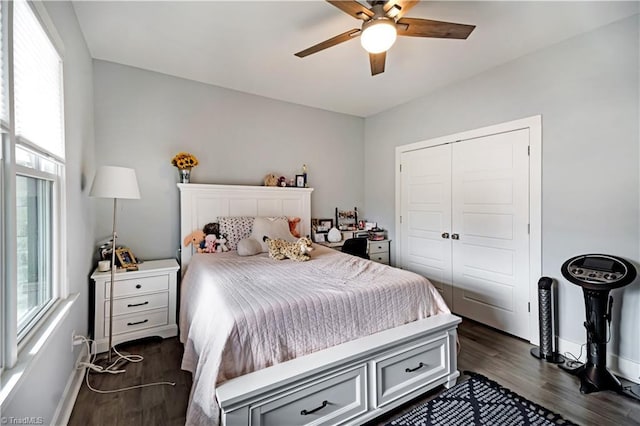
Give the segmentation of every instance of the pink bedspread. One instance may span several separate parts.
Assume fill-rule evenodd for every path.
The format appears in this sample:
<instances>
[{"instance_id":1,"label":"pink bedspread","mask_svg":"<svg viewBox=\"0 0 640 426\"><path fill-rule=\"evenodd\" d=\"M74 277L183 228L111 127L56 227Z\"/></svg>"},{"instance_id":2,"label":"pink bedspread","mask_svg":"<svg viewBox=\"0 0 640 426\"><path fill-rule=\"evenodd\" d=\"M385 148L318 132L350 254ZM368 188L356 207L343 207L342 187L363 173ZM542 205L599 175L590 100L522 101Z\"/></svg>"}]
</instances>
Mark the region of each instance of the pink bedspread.
<instances>
[{"instance_id":1,"label":"pink bedspread","mask_svg":"<svg viewBox=\"0 0 640 426\"><path fill-rule=\"evenodd\" d=\"M215 386L229 379L307 354L439 313L451 312L437 291L425 278L413 273L347 255L315 244L310 261L302 262L272 260L265 254L242 258L234 252L211 254L196 254L192 259L181 285L180 338L186 347L181 367L193 373L193 383L187 415L187 424L219 424L219 408L215 398Z\"/></svg>"}]
</instances>

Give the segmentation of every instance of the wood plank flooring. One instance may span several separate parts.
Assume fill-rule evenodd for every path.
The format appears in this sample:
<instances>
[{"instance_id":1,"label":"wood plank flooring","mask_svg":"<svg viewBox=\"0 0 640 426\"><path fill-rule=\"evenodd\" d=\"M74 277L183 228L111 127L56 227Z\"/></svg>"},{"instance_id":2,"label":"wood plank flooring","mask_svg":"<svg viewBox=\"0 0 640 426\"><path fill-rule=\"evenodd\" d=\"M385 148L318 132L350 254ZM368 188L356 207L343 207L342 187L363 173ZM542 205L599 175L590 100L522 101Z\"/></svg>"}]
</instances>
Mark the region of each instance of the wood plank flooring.
<instances>
[{"instance_id":1,"label":"wood plank flooring","mask_svg":"<svg viewBox=\"0 0 640 426\"><path fill-rule=\"evenodd\" d=\"M609 392L600 392L587 395L579 394L579 379L561 370L555 365L537 360L529 354L530 345L526 342L465 319L459 328L461 349L458 360L460 371L469 370L482 374L523 396L581 425L640 425L640 402ZM145 359L141 364L128 364L126 373L115 376L90 374L90 382L93 387L101 389L110 389L157 381L176 381L176 387L157 386L104 395L92 392L83 383L70 420L70 425L183 425L191 384L190 374L179 369L183 349L177 338L161 341L138 342L121 347L129 352L143 355ZM436 396L442 390L436 390L389 414L370 422L371 425L383 425L392 418Z\"/></svg>"}]
</instances>

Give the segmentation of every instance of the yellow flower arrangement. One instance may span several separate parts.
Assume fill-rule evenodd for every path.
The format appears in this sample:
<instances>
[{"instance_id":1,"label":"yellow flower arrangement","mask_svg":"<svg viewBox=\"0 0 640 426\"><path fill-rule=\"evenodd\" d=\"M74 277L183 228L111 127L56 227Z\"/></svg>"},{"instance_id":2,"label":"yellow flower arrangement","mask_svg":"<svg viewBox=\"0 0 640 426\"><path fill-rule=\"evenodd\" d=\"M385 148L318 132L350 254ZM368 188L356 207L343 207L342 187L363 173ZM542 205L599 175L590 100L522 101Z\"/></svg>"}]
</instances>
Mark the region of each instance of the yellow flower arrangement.
<instances>
[{"instance_id":1,"label":"yellow flower arrangement","mask_svg":"<svg viewBox=\"0 0 640 426\"><path fill-rule=\"evenodd\" d=\"M171 161L171 164L179 169L191 169L199 164L198 159L192 154L185 152L181 152L176 154Z\"/></svg>"}]
</instances>

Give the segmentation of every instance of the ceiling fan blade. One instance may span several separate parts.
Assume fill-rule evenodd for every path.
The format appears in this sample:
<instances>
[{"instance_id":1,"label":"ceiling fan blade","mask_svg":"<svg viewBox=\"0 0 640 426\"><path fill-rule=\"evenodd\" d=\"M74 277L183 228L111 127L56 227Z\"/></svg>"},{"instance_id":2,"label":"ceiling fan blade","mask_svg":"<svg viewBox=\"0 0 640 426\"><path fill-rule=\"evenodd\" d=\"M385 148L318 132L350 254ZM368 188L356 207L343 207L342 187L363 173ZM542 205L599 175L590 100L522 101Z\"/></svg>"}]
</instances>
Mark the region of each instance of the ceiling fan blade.
<instances>
[{"instance_id":1,"label":"ceiling fan blade","mask_svg":"<svg viewBox=\"0 0 640 426\"><path fill-rule=\"evenodd\" d=\"M385 68L386 52L375 54L370 53L369 56L372 76L379 74L384 72Z\"/></svg>"},{"instance_id":2,"label":"ceiling fan blade","mask_svg":"<svg viewBox=\"0 0 640 426\"><path fill-rule=\"evenodd\" d=\"M295 53L295 56L302 58L315 53L344 42L356 37L360 34L361 30L359 29L352 29L348 31L324 41L306 49L299 52Z\"/></svg>"},{"instance_id":3,"label":"ceiling fan blade","mask_svg":"<svg viewBox=\"0 0 640 426\"><path fill-rule=\"evenodd\" d=\"M415 18L403 18L397 21L397 34L400 36L427 37L437 38L466 39L475 28L475 25L469 25L430 20Z\"/></svg>"},{"instance_id":4,"label":"ceiling fan blade","mask_svg":"<svg viewBox=\"0 0 640 426\"><path fill-rule=\"evenodd\" d=\"M391 17L395 19L399 19L403 16L420 1L398 0L390 0L385 4L383 9L387 16Z\"/></svg>"},{"instance_id":5,"label":"ceiling fan blade","mask_svg":"<svg viewBox=\"0 0 640 426\"><path fill-rule=\"evenodd\" d=\"M344 12L357 19L368 20L374 16L374 13L361 4L354 0L348 1L339 1L325 0L329 3L338 8Z\"/></svg>"}]
</instances>

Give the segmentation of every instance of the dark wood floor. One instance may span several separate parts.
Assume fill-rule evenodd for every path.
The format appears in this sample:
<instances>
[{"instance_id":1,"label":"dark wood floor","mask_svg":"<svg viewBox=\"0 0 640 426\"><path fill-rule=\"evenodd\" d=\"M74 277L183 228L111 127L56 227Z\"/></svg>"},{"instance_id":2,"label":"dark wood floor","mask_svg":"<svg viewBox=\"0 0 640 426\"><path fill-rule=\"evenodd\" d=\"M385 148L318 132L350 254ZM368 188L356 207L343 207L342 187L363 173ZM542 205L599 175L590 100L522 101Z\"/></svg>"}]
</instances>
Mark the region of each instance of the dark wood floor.
<instances>
[{"instance_id":1,"label":"dark wood floor","mask_svg":"<svg viewBox=\"0 0 640 426\"><path fill-rule=\"evenodd\" d=\"M554 365L534 359L529 353L531 346L527 343L465 319L459 329L461 348L458 360L460 371L469 370L485 375L525 397L581 425L640 425L640 402L609 392L602 392L586 395L579 394L579 380ZM176 387L161 386L134 390L113 394L103 395L92 392L83 384L77 399L69 425L183 425L191 383L190 374L180 370L181 346L177 338L165 340L131 344L125 348L128 352L142 354L146 360L139 364L128 364L126 373L117 376L89 375L92 386L101 389L109 389L156 381L176 381ZM434 397L440 391L435 391L382 418L377 419L371 424L380 425L414 406Z\"/></svg>"}]
</instances>

